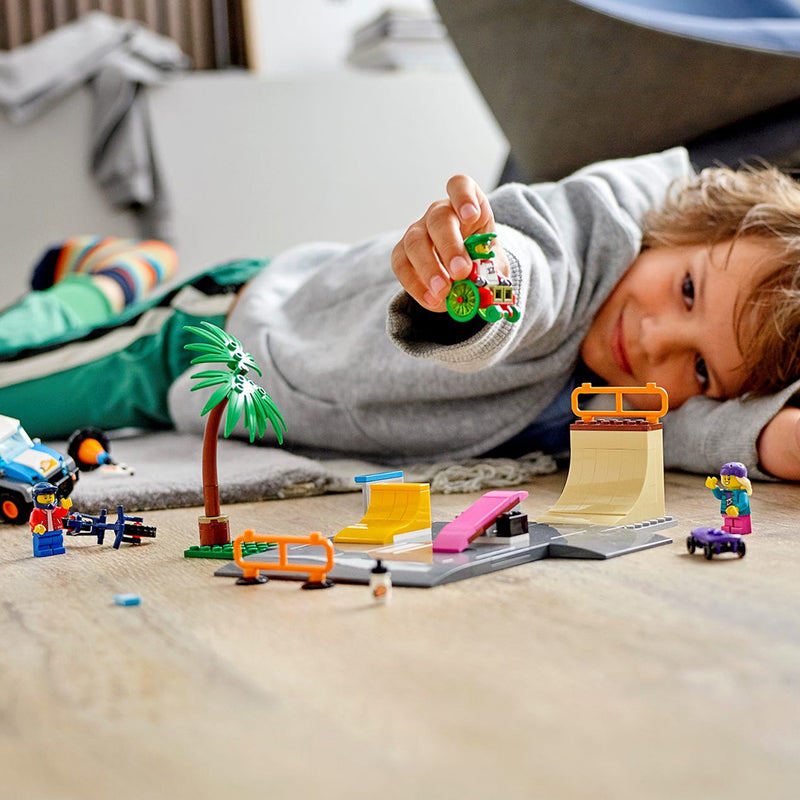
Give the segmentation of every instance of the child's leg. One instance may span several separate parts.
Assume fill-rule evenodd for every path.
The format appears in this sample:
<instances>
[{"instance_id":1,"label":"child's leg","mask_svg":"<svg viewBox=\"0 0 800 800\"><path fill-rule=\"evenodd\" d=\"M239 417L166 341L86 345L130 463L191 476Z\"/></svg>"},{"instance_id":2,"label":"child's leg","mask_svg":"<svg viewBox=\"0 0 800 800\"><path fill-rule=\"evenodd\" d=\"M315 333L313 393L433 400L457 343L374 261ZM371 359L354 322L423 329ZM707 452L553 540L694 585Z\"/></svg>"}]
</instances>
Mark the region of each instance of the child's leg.
<instances>
[{"instance_id":1,"label":"child's leg","mask_svg":"<svg viewBox=\"0 0 800 800\"><path fill-rule=\"evenodd\" d=\"M31 292L14 305L0 315L0 357L9 357L28 349L45 347L84 336L96 327L106 324L114 315L106 296L89 276L77 276L66 279L48 290Z\"/></svg>"},{"instance_id":2,"label":"child's leg","mask_svg":"<svg viewBox=\"0 0 800 800\"><path fill-rule=\"evenodd\" d=\"M95 328L107 324L118 315L142 302L156 286L173 275L177 267L177 256L171 247L161 242L83 237L69 240L59 247L51 248L35 267L31 283L35 290L0 315L0 356L9 356L31 348L50 346L84 336Z\"/></svg>"},{"instance_id":3,"label":"child's leg","mask_svg":"<svg viewBox=\"0 0 800 800\"><path fill-rule=\"evenodd\" d=\"M106 329L95 329L88 337L0 362L0 413L19 418L30 434L44 438L64 438L77 428L91 426L111 430L125 427L154 428L171 427L166 400L167 390L175 378L187 369L193 354L182 349L193 337L182 330L185 324L195 324L204 319L222 326L229 306L241 285L266 265L264 261L241 261L212 269L165 296L139 307L138 316L129 310Z\"/></svg>"},{"instance_id":4,"label":"child's leg","mask_svg":"<svg viewBox=\"0 0 800 800\"><path fill-rule=\"evenodd\" d=\"M178 259L174 249L166 243L155 240L137 240L108 237L104 238L83 236L72 238L46 252L34 269L31 281L31 289L42 290L54 285L69 275L82 274L104 275L118 285L117 293L125 295L127 303L141 299L159 284L163 284L173 276L177 269Z\"/></svg>"}]
</instances>

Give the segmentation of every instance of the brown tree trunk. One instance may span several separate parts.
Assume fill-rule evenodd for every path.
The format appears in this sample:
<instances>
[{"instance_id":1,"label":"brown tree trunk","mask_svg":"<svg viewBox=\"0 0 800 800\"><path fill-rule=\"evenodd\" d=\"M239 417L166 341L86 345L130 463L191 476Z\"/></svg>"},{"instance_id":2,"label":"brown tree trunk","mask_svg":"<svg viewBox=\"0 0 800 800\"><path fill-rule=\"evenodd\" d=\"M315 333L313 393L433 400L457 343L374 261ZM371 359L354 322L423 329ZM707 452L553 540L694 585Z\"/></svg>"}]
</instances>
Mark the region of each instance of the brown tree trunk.
<instances>
[{"instance_id":1,"label":"brown tree trunk","mask_svg":"<svg viewBox=\"0 0 800 800\"><path fill-rule=\"evenodd\" d=\"M200 546L206 546L226 544L230 542L228 517L221 515L217 461L218 438L220 426L227 403L227 398L210 410L206 422L203 442L202 465L203 492L205 516L199 518L200 538Z\"/></svg>"}]
</instances>

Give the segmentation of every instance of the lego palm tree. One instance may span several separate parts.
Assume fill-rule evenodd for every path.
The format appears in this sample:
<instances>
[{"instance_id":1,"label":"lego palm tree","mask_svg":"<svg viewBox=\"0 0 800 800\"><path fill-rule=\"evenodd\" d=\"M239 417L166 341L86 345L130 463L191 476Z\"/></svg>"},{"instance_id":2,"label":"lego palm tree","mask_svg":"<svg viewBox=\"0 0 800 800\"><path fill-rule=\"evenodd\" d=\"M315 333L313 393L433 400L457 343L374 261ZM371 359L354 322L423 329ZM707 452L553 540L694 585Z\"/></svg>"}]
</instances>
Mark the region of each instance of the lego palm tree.
<instances>
[{"instance_id":1,"label":"lego palm tree","mask_svg":"<svg viewBox=\"0 0 800 800\"><path fill-rule=\"evenodd\" d=\"M224 364L224 368L202 371L190 376L200 382L192 387L192 391L216 386L200 415L208 415L204 432L202 466L204 508L205 514L199 521L201 546L227 544L230 540L228 517L221 514L217 462L217 446L220 427L225 419L223 435L228 438L242 415L251 443L257 436L262 437L270 423L280 444L283 440L284 420L276 405L266 391L246 376L248 372L262 373L252 356L244 350L240 342L213 324L203 321L201 327L185 326L185 330L195 334L204 341L185 344L185 349L200 353L192 359L191 364L210 363Z\"/></svg>"}]
</instances>

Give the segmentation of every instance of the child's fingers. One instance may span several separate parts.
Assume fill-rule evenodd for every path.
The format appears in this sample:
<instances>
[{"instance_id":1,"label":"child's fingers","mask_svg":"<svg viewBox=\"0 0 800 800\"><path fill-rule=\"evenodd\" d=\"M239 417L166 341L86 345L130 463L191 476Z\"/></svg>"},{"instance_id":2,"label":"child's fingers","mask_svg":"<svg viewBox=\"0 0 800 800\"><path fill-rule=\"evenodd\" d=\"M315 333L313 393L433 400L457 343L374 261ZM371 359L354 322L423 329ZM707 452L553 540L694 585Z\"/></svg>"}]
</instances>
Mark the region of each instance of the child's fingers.
<instances>
[{"instance_id":1,"label":"child's fingers","mask_svg":"<svg viewBox=\"0 0 800 800\"><path fill-rule=\"evenodd\" d=\"M465 279L472 270L471 259L464 245L464 239L475 232L494 231L494 218L487 199L474 180L464 175L456 175L449 180L447 186L447 199L434 202L420 220L411 225L392 253L392 268L400 283L419 304L432 311L441 312L446 310L445 300L453 280Z\"/></svg>"},{"instance_id":2,"label":"child's fingers","mask_svg":"<svg viewBox=\"0 0 800 800\"><path fill-rule=\"evenodd\" d=\"M431 218L429 225L430 235L438 252L452 279L456 280L466 278L471 272L471 260L463 242L470 235L481 232L493 232L495 227L494 217L487 198L473 179L465 175L454 175L447 183L449 219L443 213L440 218Z\"/></svg>"},{"instance_id":3,"label":"child's fingers","mask_svg":"<svg viewBox=\"0 0 800 800\"><path fill-rule=\"evenodd\" d=\"M495 226L493 214L488 200L476 182L467 175L455 175L448 180L447 187L447 192L450 203L458 217L460 225L461 238L463 239L474 233L493 231Z\"/></svg>"},{"instance_id":4,"label":"child's fingers","mask_svg":"<svg viewBox=\"0 0 800 800\"><path fill-rule=\"evenodd\" d=\"M401 285L420 305L432 311L438 312L446 310L445 298L450 285L449 277L439 262L423 221L421 220L409 228L404 236L393 250L391 262L393 271Z\"/></svg>"},{"instance_id":5,"label":"child's fingers","mask_svg":"<svg viewBox=\"0 0 800 800\"><path fill-rule=\"evenodd\" d=\"M426 224L428 239L440 265L444 267L448 281L461 279L469 275L471 268L471 261L464 245L460 227L460 221L449 202L443 200L433 204L423 218ZM414 255L410 253L411 261L415 262Z\"/></svg>"}]
</instances>

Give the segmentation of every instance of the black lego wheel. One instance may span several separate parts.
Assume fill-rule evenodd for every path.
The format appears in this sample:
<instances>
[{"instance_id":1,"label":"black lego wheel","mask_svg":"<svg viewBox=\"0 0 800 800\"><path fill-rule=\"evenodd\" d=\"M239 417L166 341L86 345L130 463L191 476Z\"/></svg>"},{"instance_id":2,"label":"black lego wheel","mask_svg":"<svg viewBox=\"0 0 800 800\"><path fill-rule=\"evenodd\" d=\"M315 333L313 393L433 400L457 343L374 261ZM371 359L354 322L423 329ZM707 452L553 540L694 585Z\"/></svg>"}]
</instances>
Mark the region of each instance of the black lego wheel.
<instances>
[{"instance_id":1,"label":"black lego wheel","mask_svg":"<svg viewBox=\"0 0 800 800\"><path fill-rule=\"evenodd\" d=\"M27 522L33 508L33 503L25 499L24 496L16 492L7 491L0 493L0 519L11 524L23 524Z\"/></svg>"}]
</instances>

